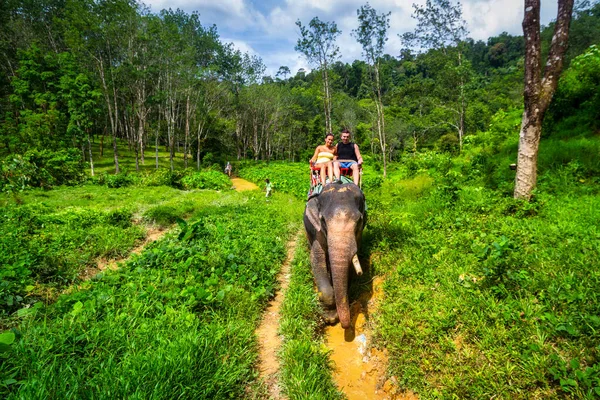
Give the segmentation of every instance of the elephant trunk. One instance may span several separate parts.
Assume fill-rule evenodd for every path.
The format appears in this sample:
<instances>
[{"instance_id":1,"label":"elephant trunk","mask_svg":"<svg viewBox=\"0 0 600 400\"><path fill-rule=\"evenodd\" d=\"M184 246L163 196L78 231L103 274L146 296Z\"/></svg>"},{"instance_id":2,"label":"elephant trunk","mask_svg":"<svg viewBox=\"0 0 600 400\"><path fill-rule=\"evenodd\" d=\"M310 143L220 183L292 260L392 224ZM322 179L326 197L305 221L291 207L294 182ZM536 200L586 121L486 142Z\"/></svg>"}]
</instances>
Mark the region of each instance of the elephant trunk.
<instances>
[{"instance_id":1,"label":"elephant trunk","mask_svg":"<svg viewBox=\"0 0 600 400\"><path fill-rule=\"evenodd\" d=\"M328 245L329 249L329 258L335 299L337 311L341 326L345 329L350 328L350 313L348 295L349 271L352 260L357 251L357 245L354 237L341 237L334 234L334 239L329 241ZM344 236L348 236L347 232Z\"/></svg>"}]
</instances>

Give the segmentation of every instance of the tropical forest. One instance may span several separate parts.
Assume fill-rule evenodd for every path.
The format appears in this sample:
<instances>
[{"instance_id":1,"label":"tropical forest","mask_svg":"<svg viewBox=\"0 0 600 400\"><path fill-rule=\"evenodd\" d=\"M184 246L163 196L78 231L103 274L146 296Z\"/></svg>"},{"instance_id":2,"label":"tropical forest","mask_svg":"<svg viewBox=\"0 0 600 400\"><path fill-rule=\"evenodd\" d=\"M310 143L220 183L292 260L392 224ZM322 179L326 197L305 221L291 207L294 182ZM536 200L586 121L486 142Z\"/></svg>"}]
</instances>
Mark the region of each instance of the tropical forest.
<instances>
[{"instance_id":1,"label":"tropical forest","mask_svg":"<svg viewBox=\"0 0 600 400\"><path fill-rule=\"evenodd\" d=\"M362 56L346 63L337 22L317 16L295 21L294 51L311 68L268 68L259 54L242 50L221 36L219 26L204 22L202 10L153 9L135 0L2 0L0 8L0 399L600 399L600 1L560 0L550 24L540 23L540 0L522 0L522 32L473 40L460 1L427 0L411 5L414 28L400 32L390 28L391 13L377 2L355 8L351 35ZM403 44L390 53L386 44L391 37Z\"/></svg>"}]
</instances>

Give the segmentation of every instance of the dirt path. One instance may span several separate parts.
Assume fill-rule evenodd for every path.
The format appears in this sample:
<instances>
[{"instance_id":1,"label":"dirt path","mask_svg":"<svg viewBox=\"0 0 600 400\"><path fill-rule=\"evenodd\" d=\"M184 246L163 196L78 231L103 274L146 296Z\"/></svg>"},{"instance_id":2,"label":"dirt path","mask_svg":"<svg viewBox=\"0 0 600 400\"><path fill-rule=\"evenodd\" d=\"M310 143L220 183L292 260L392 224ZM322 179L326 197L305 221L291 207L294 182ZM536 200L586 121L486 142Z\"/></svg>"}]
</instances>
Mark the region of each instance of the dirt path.
<instances>
[{"instance_id":1,"label":"dirt path","mask_svg":"<svg viewBox=\"0 0 600 400\"><path fill-rule=\"evenodd\" d=\"M396 377L386 378L387 352L375 349L371 344L371 331L367 319L367 313L373 313L382 297L383 293L383 278L375 277L372 284L373 291L365 293L351 305L354 330L350 329L346 331L338 324L333 326L328 326L325 331L326 343L332 352L330 357L335 363L334 379L342 392L347 396L348 400L361 400L366 399L379 400L390 399L405 400L417 400L417 396L411 393L399 393Z\"/></svg>"},{"instance_id":2,"label":"dirt path","mask_svg":"<svg viewBox=\"0 0 600 400\"><path fill-rule=\"evenodd\" d=\"M132 254L138 254L149 244L162 238L169 230L166 229L149 228L144 241L133 249L128 256L116 259L112 259L100 258L98 261L96 266L88 267L78 275L80 280L85 281L90 279L97 274L107 269L114 270L118 269L118 263L126 260L130 258Z\"/></svg>"},{"instance_id":3,"label":"dirt path","mask_svg":"<svg viewBox=\"0 0 600 400\"><path fill-rule=\"evenodd\" d=\"M255 190L259 190L259 187L253 183L243 179L239 178L231 178L231 181L233 186L236 191Z\"/></svg>"},{"instance_id":4,"label":"dirt path","mask_svg":"<svg viewBox=\"0 0 600 400\"><path fill-rule=\"evenodd\" d=\"M260 375L267 385L268 391L270 398L275 400L282 399L281 390L278 380L278 374L280 367L277 353L281 346L281 338L278 333L280 317L280 309L283 301L284 295L288 287L291 271L291 267L300 232L294 238L287 243L287 257L279 273L277 278L280 288L277 292L275 297L269 304L265 312L260 325L256 332L259 342L259 365Z\"/></svg>"}]
</instances>

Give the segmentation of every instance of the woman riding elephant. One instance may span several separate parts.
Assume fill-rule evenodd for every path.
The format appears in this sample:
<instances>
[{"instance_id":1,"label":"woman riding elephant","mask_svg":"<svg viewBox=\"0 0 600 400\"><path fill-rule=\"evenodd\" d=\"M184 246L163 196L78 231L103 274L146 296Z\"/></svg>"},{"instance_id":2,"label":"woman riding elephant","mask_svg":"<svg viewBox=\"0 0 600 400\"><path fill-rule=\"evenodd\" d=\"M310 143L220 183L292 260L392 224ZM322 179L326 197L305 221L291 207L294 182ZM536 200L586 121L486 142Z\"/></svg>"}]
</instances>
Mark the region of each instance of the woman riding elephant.
<instances>
[{"instance_id":1,"label":"woman riding elephant","mask_svg":"<svg viewBox=\"0 0 600 400\"><path fill-rule=\"evenodd\" d=\"M310 160L310 163L316 167L320 167L320 177L322 185L325 186L326 181L326 177L329 177L329 182L333 182L333 160L337 153L337 147L333 145L334 137L332 133L328 133L325 138L325 144L317 146L313 156Z\"/></svg>"}]
</instances>

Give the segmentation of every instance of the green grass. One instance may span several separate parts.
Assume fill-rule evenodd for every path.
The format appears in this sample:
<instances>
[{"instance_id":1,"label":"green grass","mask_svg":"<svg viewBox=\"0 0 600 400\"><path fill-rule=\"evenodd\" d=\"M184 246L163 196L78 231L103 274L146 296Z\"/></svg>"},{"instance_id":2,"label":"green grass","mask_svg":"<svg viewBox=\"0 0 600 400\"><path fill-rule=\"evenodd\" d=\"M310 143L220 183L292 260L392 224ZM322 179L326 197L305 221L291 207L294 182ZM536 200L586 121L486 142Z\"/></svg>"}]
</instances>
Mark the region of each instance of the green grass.
<instances>
[{"instance_id":1,"label":"green grass","mask_svg":"<svg viewBox=\"0 0 600 400\"><path fill-rule=\"evenodd\" d=\"M600 276L598 261L600 257L600 198L597 185L557 168L540 175L541 184L533 203L518 202L498 191L486 188L480 180L463 175L451 168L444 174L438 166L426 176L399 179L410 175L400 170L395 179L385 182L380 195L367 197L370 207L369 229L373 236L372 262L386 273L385 298L377 318L377 341L388 349L390 356L389 375L395 375L403 388L417 392L423 398L592 398L600 395L600 352L598 346ZM557 179L562 172L563 186L559 197L546 182Z\"/></svg>"},{"instance_id":2,"label":"green grass","mask_svg":"<svg viewBox=\"0 0 600 400\"><path fill-rule=\"evenodd\" d=\"M328 350L324 344L321 330L319 324L319 306L313 283L306 241L302 240L297 248L292 267L290 282L282 307L282 316L280 330L285 339L279 355L282 362L282 379L285 393L289 399L339 399L344 398L336 387L332 379L332 372L333 366L328 356Z\"/></svg>"},{"instance_id":3,"label":"green grass","mask_svg":"<svg viewBox=\"0 0 600 400\"><path fill-rule=\"evenodd\" d=\"M100 257L115 258L126 256L135 245L146 236L148 225L154 224L165 227L218 199L219 193L211 191L182 191L166 187L109 189L105 187L88 185L74 188L62 187L52 191L33 190L24 192L17 197L6 195L0 196L0 210L3 216L0 226L0 262L2 266L0 270L0 323L4 325L11 324L6 318L13 312L42 299L51 300L66 287L78 281L78 276L87 266L94 266Z\"/></svg>"},{"instance_id":4,"label":"green grass","mask_svg":"<svg viewBox=\"0 0 600 400\"><path fill-rule=\"evenodd\" d=\"M104 141L103 150L103 155L100 157L100 143L99 138L95 138L95 143L92 144L94 170L96 174L107 173L115 173L115 167L112 143L110 137L106 137ZM132 172L136 171L135 162L135 152L129 148L125 141L119 140L117 142L118 147L119 161L119 166L121 170ZM139 170L148 172L156 169L155 149L153 144L149 144L149 146L145 151L145 161L143 165L140 158L139 166ZM160 146L158 154L158 164L160 169L170 169L170 164L169 153L164 146ZM183 153L179 152L175 152L174 157L174 169L181 171L184 167ZM194 158L188 159L188 167L195 168L196 163ZM87 172L90 173L89 164L89 159L88 164ZM86 160L89 154L86 151Z\"/></svg>"},{"instance_id":5,"label":"green grass","mask_svg":"<svg viewBox=\"0 0 600 400\"><path fill-rule=\"evenodd\" d=\"M285 254L285 246L289 232L297 232L301 206L287 197L274 197L267 204L260 194L227 193L207 200L202 208L176 232L151 245L139 256L126 263L120 270L107 272L83 284L78 290L60 297L56 304L20 313L19 337L3 362L0 391L4 398L165 398L248 398L265 396L264 386L260 384L255 366L257 359L257 343L254 333L264 305L274 290L275 278Z\"/></svg>"}]
</instances>

